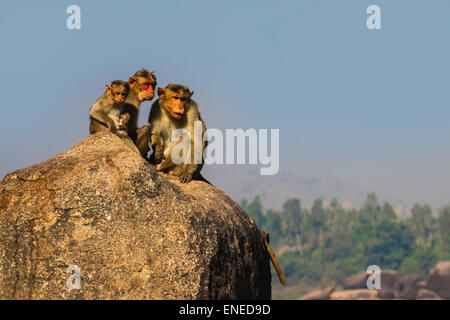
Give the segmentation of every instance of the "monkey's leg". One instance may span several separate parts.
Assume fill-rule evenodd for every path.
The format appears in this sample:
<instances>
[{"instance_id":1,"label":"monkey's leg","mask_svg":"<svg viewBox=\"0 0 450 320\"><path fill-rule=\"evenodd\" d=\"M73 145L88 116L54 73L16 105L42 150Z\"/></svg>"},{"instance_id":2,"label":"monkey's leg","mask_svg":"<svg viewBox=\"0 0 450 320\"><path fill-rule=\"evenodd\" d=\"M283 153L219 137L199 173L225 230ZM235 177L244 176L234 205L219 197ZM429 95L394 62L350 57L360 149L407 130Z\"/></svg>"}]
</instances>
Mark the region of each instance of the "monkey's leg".
<instances>
[{"instance_id":1,"label":"monkey's leg","mask_svg":"<svg viewBox=\"0 0 450 320\"><path fill-rule=\"evenodd\" d=\"M149 145L151 133L150 126L146 125L145 125L140 128L136 130L136 145L139 151L143 157L147 157L146 156L150 149L149 150Z\"/></svg>"},{"instance_id":2,"label":"monkey's leg","mask_svg":"<svg viewBox=\"0 0 450 320\"><path fill-rule=\"evenodd\" d=\"M102 123L92 118L90 118L90 134L92 134L96 133L100 131L108 130L107 126L106 126Z\"/></svg>"},{"instance_id":3,"label":"monkey's leg","mask_svg":"<svg viewBox=\"0 0 450 320\"><path fill-rule=\"evenodd\" d=\"M179 177L180 182L185 183L189 182L192 180L202 181L211 184L208 180L203 177L200 172L203 166L203 162L202 164L183 164L185 163L178 165L172 165L175 166L172 170L171 168L168 173L175 176Z\"/></svg>"},{"instance_id":4,"label":"monkey's leg","mask_svg":"<svg viewBox=\"0 0 450 320\"><path fill-rule=\"evenodd\" d=\"M207 141L203 140L202 142L202 146L201 150L196 150L195 145L195 143L192 143L191 148L191 164L185 166L187 167L185 171L186 175L193 177L190 179L195 180L201 180L206 182L209 183L200 173L202 169L204 164L204 160L203 153L208 143ZM202 132L202 136L204 135L206 131L206 126L202 119L203 130ZM195 158L200 158L202 162L198 163L195 163Z\"/></svg>"},{"instance_id":5,"label":"monkey's leg","mask_svg":"<svg viewBox=\"0 0 450 320\"><path fill-rule=\"evenodd\" d=\"M192 179L197 177L201 170L203 165L203 162L199 164L194 163L195 158L194 155L194 145L192 144L187 152L189 155L189 159L184 158L183 161L183 163L174 165L174 167L167 172L170 174L179 177L179 181L183 183L189 183ZM183 149L180 153L180 157L183 157ZM175 147L176 143L170 150L171 153L174 146Z\"/></svg>"},{"instance_id":6,"label":"monkey's leg","mask_svg":"<svg viewBox=\"0 0 450 320\"><path fill-rule=\"evenodd\" d=\"M169 170L167 169L172 168L175 166L172 162L170 158L168 159L166 159L161 162L157 164L156 165L156 169L157 171L166 172L168 171L169 174L171 174Z\"/></svg>"},{"instance_id":7,"label":"monkey's leg","mask_svg":"<svg viewBox=\"0 0 450 320\"><path fill-rule=\"evenodd\" d=\"M191 164L186 164L184 163L176 167L173 171L173 175L179 176L179 180L183 183L186 183L192 180L197 180L207 182L208 184L212 184L200 174L204 164L203 152L207 145L207 141L203 141L202 145L201 154L198 154L199 150L195 150L195 145L192 143L190 151L191 159ZM195 158L201 158L201 163L195 163ZM198 153L195 155L193 154Z\"/></svg>"},{"instance_id":8,"label":"monkey's leg","mask_svg":"<svg viewBox=\"0 0 450 320\"><path fill-rule=\"evenodd\" d=\"M194 164L190 164L180 163L182 164L174 165L174 168L169 170L168 173L174 176L175 176L179 177L179 181L183 183L187 183L191 181L193 178L197 176L200 171L198 168L201 165Z\"/></svg>"},{"instance_id":9,"label":"monkey's leg","mask_svg":"<svg viewBox=\"0 0 450 320\"><path fill-rule=\"evenodd\" d=\"M196 179L200 174L200 172L203 167L203 151L205 147L205 145L203 142L201 152L199 155L199 150L195 150L195 146L193 142L189 151L191 160L190 158L191 163L189 164L185 164L184 170L179 174L180 178L179 178L182 183L186 183L192 181L190 180ZM195 158L200 158L202 162L198 163L195 163Z\"/></svg>"}]
</instances>

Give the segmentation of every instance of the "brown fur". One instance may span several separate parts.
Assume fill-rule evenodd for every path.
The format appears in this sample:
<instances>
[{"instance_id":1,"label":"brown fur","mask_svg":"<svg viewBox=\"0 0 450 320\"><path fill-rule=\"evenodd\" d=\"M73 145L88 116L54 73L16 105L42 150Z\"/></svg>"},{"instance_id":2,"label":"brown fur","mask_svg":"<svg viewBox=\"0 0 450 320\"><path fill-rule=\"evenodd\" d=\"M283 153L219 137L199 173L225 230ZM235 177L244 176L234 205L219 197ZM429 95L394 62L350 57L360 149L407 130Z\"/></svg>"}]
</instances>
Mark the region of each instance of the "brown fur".
<instances>
[{"instance_id":1,"label":"brown fur","mask_svg":"<svg viewBox=\"0 0 450 320\"><path fill-rule=\"evenodd\" d=\"M131 138L138 149L142 156L146 157L149 150L148 146L150 138L150 126L142 126L141 128L137 128L138 119L139 115L141 102L153 99L154 95L153 89L152 88L153 95L148 95L145 97L141 97L142 93L146 91L143 85L147 82L151 82L156 88L156 78L153 73L145 69L141 69L135 73L132 77L130 77L128 82L130 87L130 91L125 102L124 113L128 113L130 116L127 127L128 135Z\"/></svg>"},{"instance_id":2,"label":"brown fur","mask_svg":"<svg viewBox=\"0 0 450 320\"><path fill-rule=\"evenodd\" d=\"M159 99L153 104L150 112L149 121L152 130L151 135L151 144L154 151L150 159L151 163L155 164L158 171L166 172L174 176L178 177L181 182L185 183L200 177L200 172L203 166L203 157L201 164L194 164L194 121L201 121L202 125L202 138L206 130L206 126L199 112L197 103L191 99L192 93L186 86L170 84L165 88L158 88ZM171 154L174 147L183 140L180 136L180 141L171 141L172 132L177 129L184 129L188 131L191 138L191 142L189 150L190 163L174 164L171 158ZM202 140L202 154L207 142Z\"/></svg>"}]
</instances>

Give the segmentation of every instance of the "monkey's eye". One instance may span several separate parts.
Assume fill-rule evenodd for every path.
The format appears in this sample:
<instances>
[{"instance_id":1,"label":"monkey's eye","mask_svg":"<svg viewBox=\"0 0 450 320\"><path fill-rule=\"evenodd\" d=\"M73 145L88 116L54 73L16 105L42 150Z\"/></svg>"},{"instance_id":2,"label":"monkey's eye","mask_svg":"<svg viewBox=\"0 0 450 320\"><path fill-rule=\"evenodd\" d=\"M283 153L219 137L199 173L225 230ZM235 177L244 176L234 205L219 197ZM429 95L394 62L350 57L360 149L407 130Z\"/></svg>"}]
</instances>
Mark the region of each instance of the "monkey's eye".
<instances>
[{"instance_id":1,"label":"monkey's eye","mask_svg":"<svg viewBox=\"0 0 450 320\"><path fill-rule=\"evenodd\" d=\"M188 99L184 98L178 98L183 102L187 100Z\"/></svg>"},{"instance_id":2,"label":"monkey's eye","mask_svg":"<svg viewBox=\"0 0 450 320\"><path fill-rule=\"evenodd\" d=\"M175 96L171 97L175 100L180 100L180 98Z\"/></svg>"},{"instance_id":3,"label":"monkey's eye","mask_svg":"<svg viewBox=\"0 0 450 320\"><path fill-rule=\"evenodd\" d=\"M146 88L153 87L154 84L150 82L146 82L142 84L144 85L143 86Z\"/></svg>"}]
</instances>

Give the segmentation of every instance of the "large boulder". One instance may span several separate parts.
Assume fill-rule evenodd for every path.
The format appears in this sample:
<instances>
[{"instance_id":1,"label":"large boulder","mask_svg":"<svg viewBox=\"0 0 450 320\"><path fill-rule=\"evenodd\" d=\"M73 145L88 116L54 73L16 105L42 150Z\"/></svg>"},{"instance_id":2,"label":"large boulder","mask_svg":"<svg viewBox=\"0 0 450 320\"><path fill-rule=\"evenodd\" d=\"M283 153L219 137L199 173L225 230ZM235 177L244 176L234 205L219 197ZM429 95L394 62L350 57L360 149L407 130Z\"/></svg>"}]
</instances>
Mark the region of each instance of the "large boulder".
<instances>
[{"instance_id":1,"label":"large boulder","mask_svg":"<svg viewBox=\"0 0 450 320\"><path fill-rule=\"evenodd\" d=\"M335 289L336 285L336 283L332 282L326 288L322 289L318 289L306 294L298 299L299 300L327 300L331 298L331 295Z\"/></svg>"},{"instance_id":2,"label":"large boulder","mask_svg":"<svg viewBox=\"0 0 450 320\"><path fill-rule=\"evenodd\" d=\"M426 288L427 285L425 281L423 281L423 277L419 274L410 274L404 276L395 283L394 288L398 293L400 299L404 299L413 300L416 298L417 294L420 289Z\"/></svg>"},{"instance_id":3,"label":"large boulder","mask_svg":"<svg viewBox=\"0 0 450 320\"><path fill-rule=\"evenodd\" d=\"M434 292L430 290L422 288L423 289L419 289L416 295L416 299L419 300L441 300L441 298Z\"/></svg>"},{"instance_id":4,"label":"large boulder","mask_svg":"<svg viewBox=\"0 0 450 320\"><path fill-rule=\"evenodd\" d=\"M387 269L385 270L381 270L381 289L393 289L395 285L396 282L404 276L399 272L395 270L391 270Z\"/></svg>"},{"instance_id":5,"label":"large boulder","mask_svg":"<svg viewBox=\"0 0 450 320\"><path fill-rule=\"evenodd\" d=\"M344 279L342 284L345 290L360 289L367 289L367 280L370 275L367 272L363 271L352 275ZM390 289L394 288L395 283L402 278L401 273L395 270L388 270L390 269L383 270L382 268L380 276L381 282L381 288Z\"/></svg>"},{"instance_id":6,"label":"large boulder","mask_svg":"<svg viewBox=\"0 0 450 320\"><path fill-rule=\"evenodd\" d=\"M379 291L378 289L378 294L379 298L387 300L390 299L394 299L398 298L398 292L390 288L384 288L382 287Z\"/></svg>"},{"instance_id":7,"label":"large boulder","mask_svg":"<svg viewBox=\"0 0 450 320\"><path fill-rule=\"evenodd\" d=\"M160 175L141 157L110 132L101 132L84 139L69 150L38 164L9 174L0 183L0 299L269 299L271 295L271 279L269 258L263 242L263 235L246 213L217 187L198 181L182 184ZM72 287L77 284L77 274L67 274L68 270L75 273L78 267L81 273L80 290Z\"/></svg>"},{"instance_id":8,"label":"large boulder","mask_svg":"<svg viewBox=\"0 0 450 320\"><path fill-rule=\"evenodd\" d=\"M336 291L331 294L331 299L334 300L380 300L379 296L378 295L378 290L362 289L355 289L353 290L348 290Z\"/></svg>"},{"instance_id":9,"label":"large boulder","mask_svg":"<svg viewBox=\"0 0 450 320\"><path fill-rule=\"evenodd\" d=\"M364 271L357 273L345 278L342 283L344 290L362 289L364 288L367 289L367 278L370 276Z\"/></svg>"},{"instance_id":10,"label":"large boulder","mask_svg":"<svg viewBox=\"0 0 450 320\"><path fill-rule=\"evenodd\" d=\"M430 269L427 281L428 282L428 286L431 290L435 292L442 298L446 299L450 299L450 261L442 261L437 263L434 267Z\"/></svg>"}]
</instances>

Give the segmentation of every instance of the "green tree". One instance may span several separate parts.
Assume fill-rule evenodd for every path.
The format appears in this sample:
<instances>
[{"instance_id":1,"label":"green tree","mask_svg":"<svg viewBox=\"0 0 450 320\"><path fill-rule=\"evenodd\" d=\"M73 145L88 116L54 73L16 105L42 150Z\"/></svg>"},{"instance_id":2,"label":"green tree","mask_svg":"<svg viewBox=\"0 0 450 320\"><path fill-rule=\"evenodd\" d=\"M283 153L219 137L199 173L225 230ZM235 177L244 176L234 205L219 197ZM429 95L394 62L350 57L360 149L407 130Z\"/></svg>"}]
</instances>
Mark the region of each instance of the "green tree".
<instances>
[{"instance_id":1,"label":"green tree","mask_svg":"<svg viewBox=\"0 0 450 320\"><path fill-rule=\"evenodd\" d=\"M440 233L442 246L444 250L450 250L450 206L446 206L439 210L439 220L438 218L439 226L439 231Z\"/></svg>"},{"instance_id":2,"label":"green tree","mask_svg":"<svg viewBox=\"0 0 450 320\"><path fill-rule=\"evenodd\" d=\"M344 258L350 254L352 249L352 233L351 220L352 218L349 213L345 212L342 208L339 208L332 217L333 218L328 219L329 224L328 229L330 244L328 249L327 256L329 261L333 261L335 259L340 259Z\"/></svg>"},{"instance_id":3,"label":"green tree","mask_svg":"<svg viewBox=\"0 0 450 320\"><path fill-rule=\"evenodd\" d=\"M336 211L340 207L338 202L336 198L334 197L330 200L329 205L329 206L332 210Z\"/></svg>"},{"instance_id":4,"label":"green tree","mask_svg":"<svg viewBox=\"0 0 450 320\"><path fill-rule=\"evenodd\" d=\"M301 227L302 221L300 201L299 199L287 199L283 206L283 228L288 238L295 239L296 244L302 256L303 253L301 238Z\"/></svg>"},{"instance_id":5,"label":"green tree","mask_svg":"<svg viewBox=\"0 0 450 320\"><path fill-rule=\"evenodd\" d=\"M392 206L387 202L385 202L380 212L380 220L396 220L396 215Z\"/></svg>"},{"instance_id":6,"label":"green tree","mask_svg":"<svg viewBox=\"0 0 450 320\"><path fill-rule=\"evenodd\" d=\"M323 204L322 199L318 198L319 199L314 200L313 205L311 210L312 222L313 228L318 231L317 237L318 243L318 247L322 249L324 242L324 236L325 216L325 212L323 208Z\"/></svg>"},{"instance_id":7,"label":"green tree","mask_svg":"<svg viewBox=\"0 0 450 320\"><path fill-rule=\"evenodd\" d=\"M405 258L410 255L414 247L414 236L409 227L402 222L385 220L373 227L373 236L366 240L366 249L367 263L377 265L385 269L398 269Z\"/></svg>"},{"instance_id":8,"label":"green tree","mask_svg":"<svg viewBox=\"0 0 450 320\"><path fill-rule=\"evenodd\" d=\"M266 218L264 215L263 211L263 207L259 196L255 196L255 197L252 202L246 205L245 210L249 216L253 218L258 227L263 228L266 222Z\"/></svg>"},{"instance_id":9,"label":"green tree","mask_svg":"<svg viewBox=\"0 0 450 320\"><path fill-rule=\"evenodd\" d=\"M381 210L377 200L376 193L372 192L367 195L367 199L362 208L360 214L361 223L375 224L375 222L379 220L379 215Z\"/></svg>"},{"instance_id":10,"label":"green tree","mask_svg":"<svg viewBox=\"0 0 450 320\"><path fill-rule=\"evenodd\" d=\"M239 204L244 211L247 211L248 202L247 199L243 198L239 203Z\"/></svg>"},{"instance_id":11,"label":"green tree","mask_svg":"<svg viewBox=\"0 0 450 320\"><path fill-rule=\"evenodd\" d=\"M282 225L282 214L279 212L269 209L266 213L266 217L267 221L265 226L265 230L270 233L270 239L271 245L274 249L278 247L280 242L284 242L283 239L284 235L283 233L281 223Z\"/></svg>"},{"instance_id":12,"label":"green tree","mask_svg":"<svg viewBox=\"0 0 450 320\"><path fill-rule=\"evenodd\" d=\"M432 227L433 221L432 212L431 208L427 205L422 206L416 203L413 207L411 211L411 218L410 220L411 228L416 238L416 243L420 245L431 244Z\"/></svg>"},{"instance_id":13,"label":"green tree","mask_svg":"<svg viewBox=\"0 0 450 320\"><path fill-rule=\"evenodd\" d=\"M404 274L421 273L424 277L426 275L433 265L437 262L437 258L434 254L432 246L426 246L420 245L415 247L411 255L407 257L403 260L400 268L400 272Z\"/></svg>"}]
</instances>

